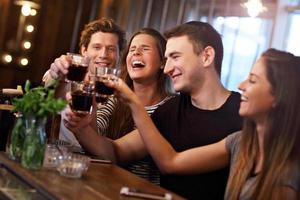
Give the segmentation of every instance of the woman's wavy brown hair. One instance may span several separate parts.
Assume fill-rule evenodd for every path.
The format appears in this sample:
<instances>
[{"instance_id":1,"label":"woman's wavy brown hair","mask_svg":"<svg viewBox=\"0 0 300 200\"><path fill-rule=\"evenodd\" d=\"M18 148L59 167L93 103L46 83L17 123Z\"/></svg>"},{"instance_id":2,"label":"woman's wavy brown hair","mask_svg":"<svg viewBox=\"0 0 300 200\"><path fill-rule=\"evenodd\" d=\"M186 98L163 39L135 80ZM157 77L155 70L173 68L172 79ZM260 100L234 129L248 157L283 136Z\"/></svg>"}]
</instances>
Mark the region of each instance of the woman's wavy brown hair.
<instances>
[{"instance_id":1,"label":"woman's wavy brown hair","mask_svg":"<svg viewBox=\"0 0 300 200\"><path fill-rule=\"evenodd\" d=\"M109 127L106 135L112 139L116 139L128 133L134 129L134 124L129 107L122 102L118 101L116 107L112 116L109 123ZM128 85L133 90L133 81L130 77L127 71L126 62L126 58L132 41L134 37L138 35L143 34L149 35L154 38L156 42L156 46L160 57L161 65L164 66L165 62L164 54L166 46L166 41L164 37L160 33L154 29L150 28L142 28L134 34L131 38L127 47L124 51L121 62L121 77ZM163 69L159 70L158 78L157 91L162 97L166 97L172 95L173 93L171 82L170 78L165 74L163 73Z\"/></svg>"}]
</instances>

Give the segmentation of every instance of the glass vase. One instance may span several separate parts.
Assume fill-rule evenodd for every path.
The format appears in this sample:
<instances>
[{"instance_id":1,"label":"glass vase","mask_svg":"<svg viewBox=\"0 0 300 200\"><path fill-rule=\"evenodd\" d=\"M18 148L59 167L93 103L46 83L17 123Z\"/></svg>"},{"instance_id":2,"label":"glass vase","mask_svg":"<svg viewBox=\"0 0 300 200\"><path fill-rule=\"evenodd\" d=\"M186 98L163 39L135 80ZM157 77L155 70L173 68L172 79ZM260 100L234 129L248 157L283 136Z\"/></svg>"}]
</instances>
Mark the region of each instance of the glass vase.
<instances>
[{"instance_id":1,"label":"glass vase","mask_svg":"<svg viewBox=\"0 0 300 200\"><path fill-rule=\"evenodd\" d=\"M26 133L24 142L23 146L23 150L21 160L21 165L29 169L40 169L43 165L44 156L46 144L46 135L45 130L46 118L36 118L31 116L25 118L26 124Z\"/></svg>"},{"instance_id":2,"label":"glass vase","mask_svg":"<svg viewBox=\"0 0 300 200\"><path fill-rule=\"evenodd\" d=\"M25 139L26 125L25 120L22 114L18 113L15 114L16 118L15 123L12 131L10 137L8 146L8 150L9 158L13 160L20 161L23 149L24 139Z\"/></svg>"}]
</instances>

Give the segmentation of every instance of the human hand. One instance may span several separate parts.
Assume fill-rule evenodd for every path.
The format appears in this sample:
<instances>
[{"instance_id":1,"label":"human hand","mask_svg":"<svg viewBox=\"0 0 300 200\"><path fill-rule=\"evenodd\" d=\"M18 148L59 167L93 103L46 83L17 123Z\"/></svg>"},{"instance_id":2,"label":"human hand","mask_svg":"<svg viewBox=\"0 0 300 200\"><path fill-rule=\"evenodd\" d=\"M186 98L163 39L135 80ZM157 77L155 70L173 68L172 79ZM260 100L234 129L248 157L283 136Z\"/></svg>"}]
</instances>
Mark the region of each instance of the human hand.
<instances>
[{"instance_id":1,"label":"human hand","mask_svg":"<svg viewBox=\"0 0 300 200\"><path fill-rule=\"evenodd\" d=\"M60 57L55 59L55 60L50 66L50 71L49 69L50 76L54 79L61 79L68 73L68 69L71 64L71 60L70 59L67 55L61 55Z\"/></svg>"},{"instance_id":2,"label":"human hand","mask_svg":"<svg viewBox=\"0 0 300 200\"><path fill-rule=\"evenodd\" d=\"M79 134L85 127L89 126L92 120L92 116L91 114L87 114L77 113L73 112L69 105L64 111L62 117L63 122L66 128L67 128L76 135L77 134Z\"/></svg>"},{"instance_id":3,"label":"human hand","mask_svg":"<svg viewBox=\"0 0 300 200\"><path fill-rule=\"evenodd\" d=\"M128 86L123 80L113 75L109 75L109 78L104 83L109 87L114 88L115 92L115 94L119 99L128 104L136 103L139 102L138 98L136 95Z\"/></svg>"}]
</instances>

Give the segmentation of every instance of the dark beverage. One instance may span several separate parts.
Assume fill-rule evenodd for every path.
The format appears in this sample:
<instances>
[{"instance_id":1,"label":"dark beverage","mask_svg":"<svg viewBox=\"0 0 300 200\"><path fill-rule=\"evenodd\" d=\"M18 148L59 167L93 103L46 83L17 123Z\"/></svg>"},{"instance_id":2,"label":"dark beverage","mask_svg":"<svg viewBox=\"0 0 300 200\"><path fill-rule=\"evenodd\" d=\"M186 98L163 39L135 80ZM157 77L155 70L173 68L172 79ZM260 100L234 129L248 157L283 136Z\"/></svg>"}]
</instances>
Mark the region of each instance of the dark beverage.
<instances>
[{"instance_id":1,"label":"dark beverage","mask_svg":"<svg viewBox=\"0 0 300 200\"><path fill-rule=\"evenodd\" d=\"M88 66L78 65L73 64L69 67L69 71L67 75L67 79L71 81L83 81L85 76L87 72Z\"/></svg>"},{"instance_id":2,"label":"dark beverage","mask_svg":"<svg viewBox=\"0 0 300 200\"><path fill-rule=\"evenodd\" d=\"M90 107L91 109L93 97L92 94L87 93L78 90L72 93L72 109L77 112L90 112Z\"/></svg>"},{"instance_id":3,"label":"dark beverage","mask_svg":"<svg viewBox=\"0 0 300 200\"><path fill-rule=\"evenodd\" d=\"M114 91L114 89L107 86L102 82L100 81L95 81L95 89L96 93L104 95L113 95Z\"/></svg>"}]
</instances>

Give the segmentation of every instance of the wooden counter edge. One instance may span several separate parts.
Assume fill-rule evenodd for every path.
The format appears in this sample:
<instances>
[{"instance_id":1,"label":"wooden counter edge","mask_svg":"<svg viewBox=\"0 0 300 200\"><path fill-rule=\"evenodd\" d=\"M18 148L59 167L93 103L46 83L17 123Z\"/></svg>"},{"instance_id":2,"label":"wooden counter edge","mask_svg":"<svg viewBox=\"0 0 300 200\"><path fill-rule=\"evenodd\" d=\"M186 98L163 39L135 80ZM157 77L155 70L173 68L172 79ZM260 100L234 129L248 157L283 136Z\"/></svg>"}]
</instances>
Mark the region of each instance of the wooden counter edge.
<instances>
[{"instance_id":1,"label":"wooden counter edge","mask_svg":"<svg viewBox=\"0 0 300 200\"><path fill-rule=\"evenodd\" d=\"M0 104L0 110L7 110L11 111L13 108L13 106L12 105L4 104Z\"/></svg>"}]
</instances>

